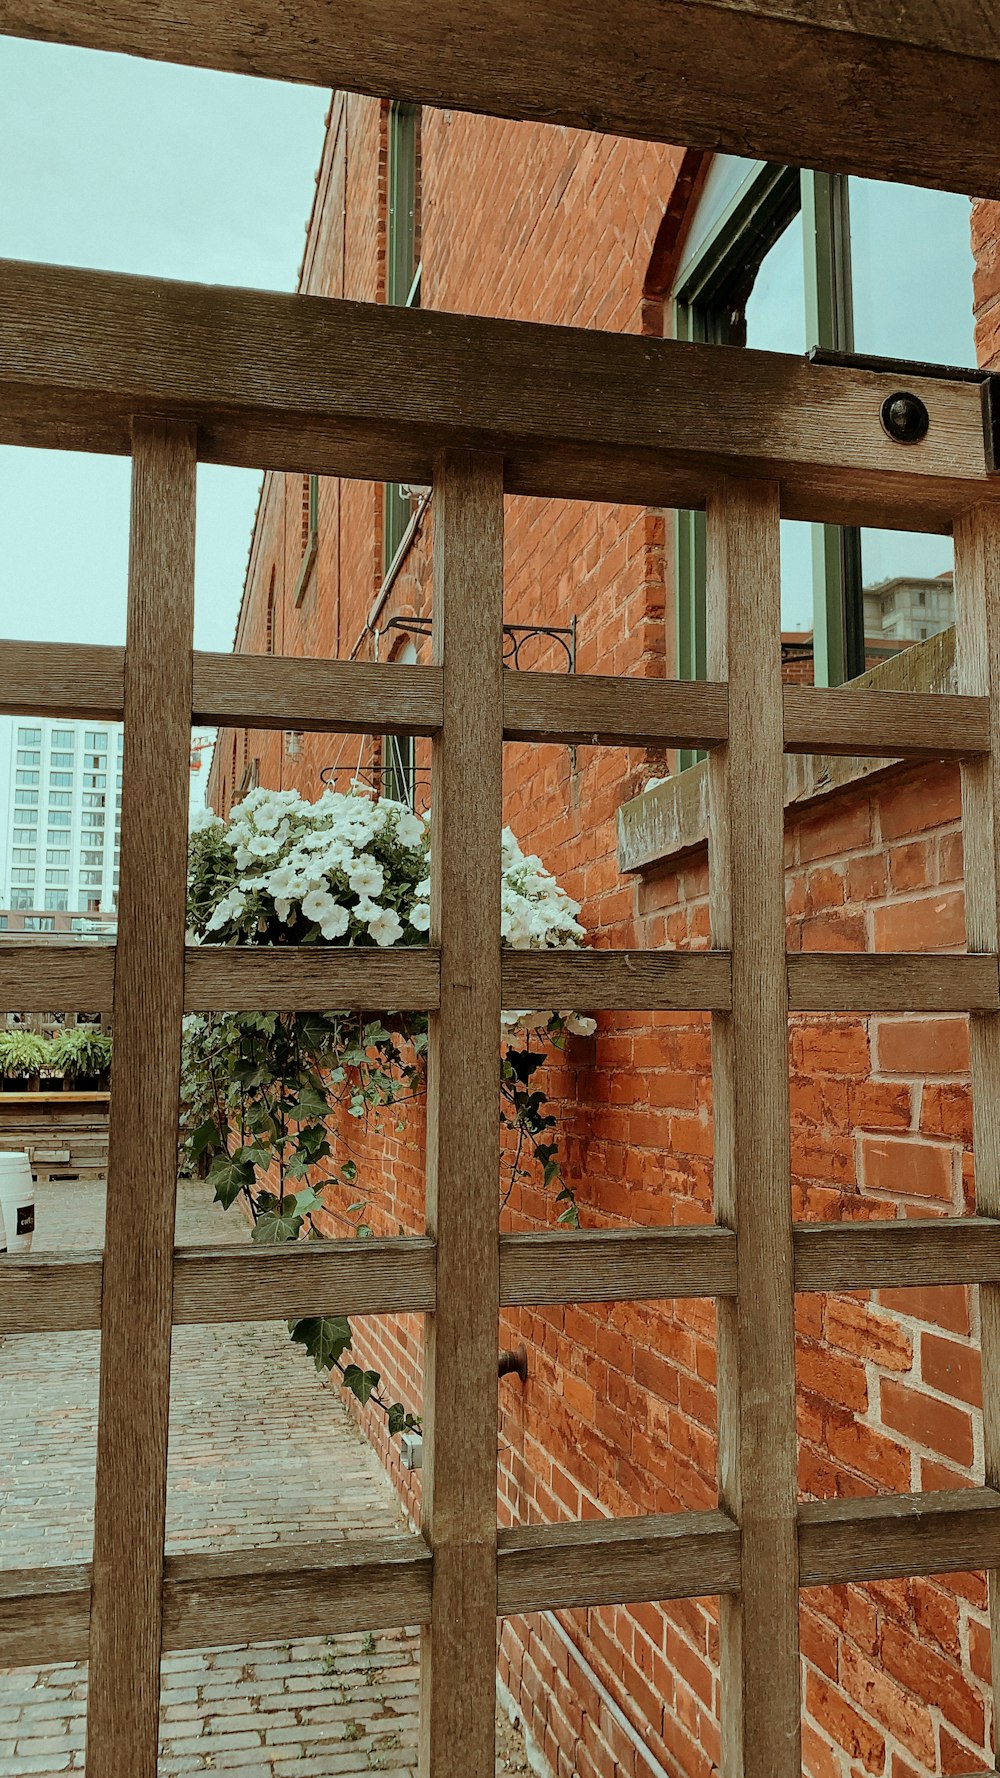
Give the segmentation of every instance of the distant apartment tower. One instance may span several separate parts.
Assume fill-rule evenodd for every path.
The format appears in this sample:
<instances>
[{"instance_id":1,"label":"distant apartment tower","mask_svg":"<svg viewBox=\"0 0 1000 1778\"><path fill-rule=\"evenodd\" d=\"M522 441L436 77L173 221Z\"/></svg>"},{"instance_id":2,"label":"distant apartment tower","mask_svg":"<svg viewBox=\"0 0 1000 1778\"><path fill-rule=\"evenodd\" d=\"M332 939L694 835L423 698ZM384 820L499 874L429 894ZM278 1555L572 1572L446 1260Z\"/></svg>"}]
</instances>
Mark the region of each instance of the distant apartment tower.
<instances>
[{"instance_id":1,"label":"distant apartment tower","mask_svg":"<svg viewBox=\"0 0 1000 1778\"><path fill-rule=\"evenodd\" d=\"M40 914L113 915L118 892L123 733L121 724L34 719L12 724L3 852L0 862L0 907Z\"/></svg>"}]
</instances>

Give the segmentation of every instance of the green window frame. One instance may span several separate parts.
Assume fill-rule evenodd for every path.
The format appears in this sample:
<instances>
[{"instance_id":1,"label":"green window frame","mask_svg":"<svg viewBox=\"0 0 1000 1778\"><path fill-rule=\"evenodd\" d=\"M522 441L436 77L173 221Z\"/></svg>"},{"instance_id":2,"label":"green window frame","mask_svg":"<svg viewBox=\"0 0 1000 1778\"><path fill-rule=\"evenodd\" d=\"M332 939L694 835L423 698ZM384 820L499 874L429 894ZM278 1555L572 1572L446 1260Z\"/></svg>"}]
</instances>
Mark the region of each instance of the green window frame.
<instances>
[{"instance_id":1,"label":"green window frame","mask_svg":"<svg viewBox=\"0 0 1000 1778\"><path fill-rule=\"evenodd\" d=\"M847 352L854 350L847 177L758 163L749 172L685 265L674 295L674 330L676 338L739 346L745 344L742 310L763 260L798 213L802 214L806 332L809 345ZM860 531L816 523L812 525L814 674L817 685L837 685L865 671ZM705 615L705 520L703 512L679 511L676 516L677 663L680 678L706 678ZM682 754L681 765L691 763L698 755Z\"/></svg>"},{"instance_id":2,"label":"green window frame","mask_svg":"<svg viewBox=\"0 0 1000 1778\"><path fill-rule=\"evenodd\" d=\"M419 106L395 101L389 106L387 132L386 302L398 306L419 307L421 270L417 255L417 209ZM385 483L383 511L383 572L388 572L402 544L412 516L411 494L405 484Z\"/></svg>"}]
</instances>

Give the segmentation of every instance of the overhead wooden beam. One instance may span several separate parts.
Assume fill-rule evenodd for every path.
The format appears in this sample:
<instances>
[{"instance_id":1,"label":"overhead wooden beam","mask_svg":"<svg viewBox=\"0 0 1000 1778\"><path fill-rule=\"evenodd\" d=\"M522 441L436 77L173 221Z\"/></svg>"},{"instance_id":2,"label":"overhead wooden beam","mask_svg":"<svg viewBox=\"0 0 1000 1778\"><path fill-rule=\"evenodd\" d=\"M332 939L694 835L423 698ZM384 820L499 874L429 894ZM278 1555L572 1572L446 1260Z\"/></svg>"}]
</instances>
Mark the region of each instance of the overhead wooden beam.
<instances>
[{"instance_id":1,"label":"overhead wooden beam","mask_svg":"<svg viewBox=\"0 0 1000 1778\"><path fill-rule=\"evenodd\" d=\"M388 1006L414 1011L434 1010L439 1000L440 952L430 947L381 948L324 946L242 947L209 945L188 947L185 954L185 1012L268 1010L374 1010Z\"/></svg>"},{"instance_id":2,"label":"overhead wooden beam","mask_svg":"<svg viewBox=\"0 0 1000 1778\"><path fill-rule=\"evenodd\" d=\"M556 0L495 9L428 0L418 14L388 14L381 0L361 0L337 9L313 0L277 12L263 0L230 0L224 9L201 0L62 0L0 0L0 32L357 91L377 96L593 130L992 195L1000 193L997 33L988 8L969 0L953 0L945 11L931 0L880 1L872 8L818 0L623 0L615 9Z\"/></svg>"},{"instance_id":3,"label":"overhead wooden beam","mask_svg":"<svg viewBox=\"0 0 1000 1778\"><path fill-rule=\"evenodd\" d=\"M193 722L244 728L356 733L435 734L442 720L442 682L440 669L434 666L234 654L194 653Z\"/></svg>"},{"instance_id":4,"label":"overhead wooden beam","mask_svg":"<svg viewBox=\"0 0 1000 1778\"><path fill-rule=\"evenodd\" d=\"M132 415L142 410L196 423L202 460L428 484L441 449L486 447L504 455L504 488L513 493L700 507L721 473L779 480L783 516L941 531L972 501L1000 501L1000 479L987 476L980 391L976 384L912 377L906 384L927 404L931 429L919 445L899 446L882 429L879 409L900 378L882 373L812 364L788 355L339 300L202 286L3 260L0 264L0 443L117 452L128 450Z\"/></svg>"}]
</instances>

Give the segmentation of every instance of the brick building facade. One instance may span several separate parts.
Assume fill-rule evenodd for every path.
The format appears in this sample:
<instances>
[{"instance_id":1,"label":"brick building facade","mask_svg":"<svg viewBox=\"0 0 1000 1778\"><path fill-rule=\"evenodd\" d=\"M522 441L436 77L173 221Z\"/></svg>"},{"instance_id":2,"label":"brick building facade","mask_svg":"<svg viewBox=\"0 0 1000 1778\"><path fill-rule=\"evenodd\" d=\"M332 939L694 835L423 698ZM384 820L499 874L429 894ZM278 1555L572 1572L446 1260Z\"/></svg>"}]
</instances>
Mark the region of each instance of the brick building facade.
<instances>
[{"instance_id":1,"label":"brick building facade","mask_svg":"<svg viewBox=\"0 0 1000 1778\"><path fill-rule=\"evenodd\" d=\"M669 330L676 265L709 169L686 151L433 110L413 119L372 100L335 94L300 283L307 292L565 324L637 333ZM499 1512L504 1524L715 1505L714 1311L710 1302L550 1307L504 1314L500 1344L528 1346L529 1383L501 1382ZM955 1287L798 1298L800 1484L807 1496L954 1488L983 1478L976 1293ZM990 1743L989 1640L983 1575L807 1590L802 1597L804 1769L812 1778L928 1778L982 1766ZM967 1032L960 1017L793 1018L790 1033L794 1215L806 1219L959 1215L970 1202L972 1171ZM561 1777L706 1776L718 1757L717 1613L711 1600L595 1609L506 1622L499 1672L542 1761ZM704 773L637 750L509 745L505 761L506 819L578 900L597 946L705 946L708 936ZM962 949L964 938L958 769L812 760L788 765L788 925L790 949ZM235 645L240 651L343 658L426 658L433 509L422 492L270 474L264 483ZM586 1224L613 1226L711 1221L712 1133L709 1025L703 1015L599 1015L595 1039L573 1039L549 1083L559 1100L561 1149ZM506 622L573 630L577 670L656 677L677 673L674 521L660 511L517 498L507 501ZM425 770L422 752L395 764L380 739L223 731L214 754L209 800L224 813L248 784L294 785L311 796L358 773ZM372 1147L366 1218L377 1233L416 1232L422 1223L422 1132L416 1115ZM361 1324L365 1349L409 1407L420 1408L420 1324L404 1317ZM1000 348L1000 262L993 206L974 207L976 340L984 363ZM952 670L948 632L875 669L872 682L945 688ZM555 1210L541 1189L522 1188L503 1212L507 1227L552 1226ZM411 1508L419 1487L372 1415L365 1421ZM527 636L518 666L562 670L562 642ZM347 1233L350 1191L328 1207L330 1232ZM802 677L802 650L789 639L787 675Z\"/></svg>"}]
</instances>

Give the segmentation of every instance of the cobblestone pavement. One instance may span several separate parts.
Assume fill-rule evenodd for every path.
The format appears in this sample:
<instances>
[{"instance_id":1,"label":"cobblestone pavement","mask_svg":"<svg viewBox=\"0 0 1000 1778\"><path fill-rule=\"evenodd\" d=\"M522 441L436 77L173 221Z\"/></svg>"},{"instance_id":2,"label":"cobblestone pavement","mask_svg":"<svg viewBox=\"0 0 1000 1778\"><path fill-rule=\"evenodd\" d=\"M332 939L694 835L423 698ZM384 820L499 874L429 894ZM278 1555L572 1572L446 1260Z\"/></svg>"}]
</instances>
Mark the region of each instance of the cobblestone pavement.
<instances>
[{"instance_id":1,"label":"cobblestone pavement","mask_svg":"<svg viewBox=\"0 0 1000 1778\"><path fill-rule=\"evenodd\" d=\"M397 1534L404 1525L396 1498L372 1450L278 1325L248 1324L230 1327L178 1329L174 1341L168 1477L168 1549L175 1551L356 1534ZM416 1632L400 1631L175 1654L163 1659L160 1778L210 1771L238 1773L241 1778L357 1778L374 1771L409 1778L415 1771L419 1667ZM99 1336L0 1338L0 1567L88 1560L92 1539ZM86 1668L83 1664L0 1670L0 1778L46 1778L83 1769ZM40 1189L35 1250L98 1247L102 1239L103 1186L58 1181ZM246 1239L238 1224L211 1204L203 1185L181 1182L177 1239L217 1243ZM501 1736L497 1771L527 1771L508 1732Z\"/></svg>"}]
</instances>

